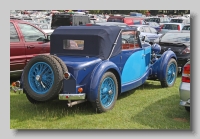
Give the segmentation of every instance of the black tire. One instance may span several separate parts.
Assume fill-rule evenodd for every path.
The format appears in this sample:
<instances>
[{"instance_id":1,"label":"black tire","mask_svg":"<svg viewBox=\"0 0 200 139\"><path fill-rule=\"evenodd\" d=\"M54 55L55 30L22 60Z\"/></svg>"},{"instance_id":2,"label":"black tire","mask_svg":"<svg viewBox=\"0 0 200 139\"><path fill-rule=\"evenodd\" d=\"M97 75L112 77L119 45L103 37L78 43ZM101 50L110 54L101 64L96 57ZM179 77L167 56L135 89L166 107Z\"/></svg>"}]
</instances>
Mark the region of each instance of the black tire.
<instances>
[{"instance_id":1,"label":"black tire","mask_svg":"<svg viewBox=\"0 0 200 139\"><path fill-rule=\"evenodd\" d=\"M31 102L33 104L39 104L43 102L39 101L38 101L32 98L26 93L26 96L30 103Z\"/></svg>"},{"instance_id":2,"label":"black tire","mask_svg":"<svg viewBox=\"0 0 200 139\"><path fill-rule=\"evenodd\" d=\"M118 95L118 84L117 80L115 76L112 72L106 72L102 77L100 81L100 83L98 87L98 96L95 102L92 103L93 106L98 113L100 113L108 111L112 109L113 109L114 106L116 102ZM110 101L109 103L110 100L108 99L105 101L110 104L108 106L104 106L106 105L102 103L102 99L104 99L100 96L104 94L103 93L102 91L103 91L105 90L104 95L105 95L107 96L103 98L105 99L106 98L111 98L111 103ZM109 80L109 86L104 86L105 89L103 89L102 87L102 83L106 83L103 81L107 81L105 80ZM112 83L114 87L110 89L109 88L109 87ZM112 92L109 92L110 91Z\"/></svg>"},{"instance_id":3,"label":"black tire","mask_svg":"<svg viewBox=\"0 0 200 139\"><path fill-rule=\"evenodd\" d=\"M64 62L58 57L54 55L49 55L51 56L57 60L61 67L63 72L63 76L65 72L68 72L68 69Z\"/></svg>"},{"instance_id":4,"label":"black tire","mask_svg":"<svg viewBox=\"0 0 200 139\"><path fill-rule=\"evenodd\" d=\"M169 62L168 63L166 71L166 75L164 81L160 81L161 85L163 88L168 87L172 87L174 84L176 80L178 71L177 64L176 60L172 58L171 58Z\"/></svg>"},{"instance_id":5,"label":"black tire","mask_svg":"<svg viewBox=\"0 0 200 139\"><path fill-rule=\"evenodd\" d=\"M185 110L189 112L190 112L190 107L185 107Z\"/></svg>"},{"instance_id":6,"label":"black tire","mask_svg":"<svg viewBox=\"0 0 200 139\"><path fill-rule=\"evenodd\" d=\"M53 56L47 55L39 55L37 56L36 56L29 61L24 69L23 80L23 87L26 92L28 100L32 103L32 102L36 103L33 101L43 102L51 100L57 97L60 92L63 82L63 72L61 67L57 60L52 57Z\"/></svg>"},{"instance_id":7,"label":"black tire","mask_svg":"<svg viewBox=\"0 0 200 139\"><path fill-rule=\"evenodd\" d=\"M63 72L63 79L64 77L64 73L69 71L68 70L68 69L64 62L58 57L54 55L49 55L52 57L57 60L61 67ZM63 88L63 84L62 83L62 87L61 87L59 92L62 92Z\"/></svg>"}]
</instances>

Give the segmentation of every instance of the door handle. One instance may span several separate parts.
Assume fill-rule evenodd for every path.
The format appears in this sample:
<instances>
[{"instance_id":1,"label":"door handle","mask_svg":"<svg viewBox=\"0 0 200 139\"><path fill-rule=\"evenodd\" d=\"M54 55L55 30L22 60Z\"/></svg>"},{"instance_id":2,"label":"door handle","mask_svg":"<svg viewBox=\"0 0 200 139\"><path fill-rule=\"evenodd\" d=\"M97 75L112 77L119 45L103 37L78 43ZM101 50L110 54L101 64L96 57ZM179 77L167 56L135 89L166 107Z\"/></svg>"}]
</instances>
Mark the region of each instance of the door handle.
<instances>
[{"instance_id":1,"label":"door handle","mask_svg":"<svg viewBox=\"0 0 200 139\"><path fill-rule=\"evenodd\" d=\"M31 48L29 49L36 47L32 45L26 47L29 48Z\"/></svg>"}]
</instances>

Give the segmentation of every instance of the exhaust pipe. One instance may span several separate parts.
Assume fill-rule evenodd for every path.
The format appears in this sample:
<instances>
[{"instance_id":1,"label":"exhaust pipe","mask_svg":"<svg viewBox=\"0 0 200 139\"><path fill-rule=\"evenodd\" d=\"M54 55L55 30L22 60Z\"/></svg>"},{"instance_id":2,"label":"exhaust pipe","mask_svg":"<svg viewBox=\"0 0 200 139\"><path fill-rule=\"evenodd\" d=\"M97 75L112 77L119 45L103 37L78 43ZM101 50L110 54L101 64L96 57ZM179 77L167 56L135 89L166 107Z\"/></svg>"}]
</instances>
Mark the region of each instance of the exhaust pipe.
<instances>
[{"instance_id":1,"label":"exhaust pipe","mask_svg":"<svg viewBox=\"0 0 200 139\"><path fill-rule=\"evenodd\" d=\"M68 103L68 107L72 107L72 106L88 101L86 99L84 100L82 100L70 102Z\"/></svg>"}]
</instances>

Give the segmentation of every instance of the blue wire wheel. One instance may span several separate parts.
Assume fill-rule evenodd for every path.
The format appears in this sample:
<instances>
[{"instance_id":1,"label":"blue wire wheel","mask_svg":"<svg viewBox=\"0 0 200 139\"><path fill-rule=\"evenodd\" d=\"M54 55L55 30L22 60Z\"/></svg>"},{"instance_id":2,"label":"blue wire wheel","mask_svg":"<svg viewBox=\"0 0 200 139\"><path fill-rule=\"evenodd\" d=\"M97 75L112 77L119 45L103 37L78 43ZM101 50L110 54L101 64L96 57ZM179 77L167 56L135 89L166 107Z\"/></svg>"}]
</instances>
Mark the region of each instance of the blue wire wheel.
<instances>
[{"instance_id":1,"label":"blue wire wheel","mask_svg":"<svg viewBox=\"0 0 200 139\"><path fill-rule=\"evenodd\" d=\"M116 92L116 87L115 83L113 79L109 77L106 77L103 81L100 87L100 102L104 108L106 108L110 107L115 100Z\"/></svg>"},{"instance_id":2,"label":"blue wire wheel","mask_svg":"<svg viewBox=\"0 0 200 139\"><path fill-rule=\"evenodd\" d=\"M53 86L54 80L54 73L52 69L47 63L43 62L38 62L34 64L30 69L28 73L28 81L31 88L35 93L40 94L44 94L48 92L51 88Z\"/></svg>"},{"instance_id":3,"label":"blue wire wheel","mask_svg":"<svg viewBox=\"0 0 200 139\"><path fill-rule=\"evenodd\" d=\"M166 78L167 76L167 82L169 85L173 84L176 78L176 74L177 70L176 64L174 62L170 63L170 64L168 68Z\"/></svg>"}]
</instances>

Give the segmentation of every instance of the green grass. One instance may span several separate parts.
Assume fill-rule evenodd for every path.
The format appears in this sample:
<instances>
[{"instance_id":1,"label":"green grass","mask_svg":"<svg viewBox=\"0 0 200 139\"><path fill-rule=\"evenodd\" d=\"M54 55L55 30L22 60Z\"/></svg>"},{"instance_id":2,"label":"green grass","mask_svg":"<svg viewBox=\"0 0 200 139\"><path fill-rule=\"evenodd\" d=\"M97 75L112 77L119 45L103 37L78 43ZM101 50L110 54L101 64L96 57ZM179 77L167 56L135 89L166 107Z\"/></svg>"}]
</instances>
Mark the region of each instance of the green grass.
<instances>
[{"instance_id":1,"label":"green grass","mask_svg":"<svg viewBox=\"0 0 200 139\"><path fill-rule=\"evenodd\" d=\"M181 78L178 77L174 86L170 88L161 88L160 82L154 81L148 81L144 84L136 89L124 93L120 95L113 110L108 112L99 114L95 112L92 108L91 104L88 102L76 105L71 108L67 107L67 101L62 101L56 100L48 103L36 105L30 103L26 98L25 94L20 94L10 91L10 129L165 129L172 130L176 129L181 130L190 130L190 114L183 107L179 106L179 94L178 90L180 83Z\"/></svg>"}]
</instances>

